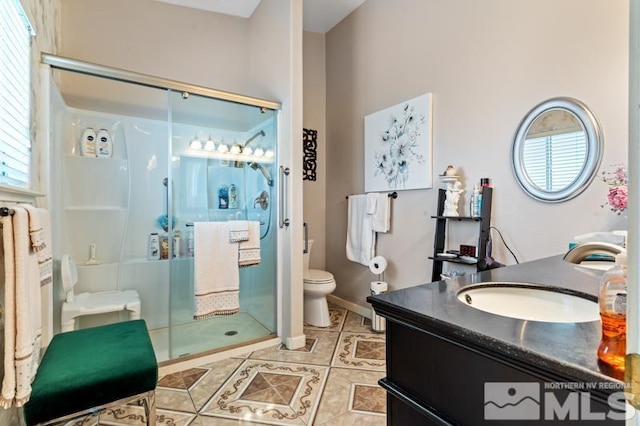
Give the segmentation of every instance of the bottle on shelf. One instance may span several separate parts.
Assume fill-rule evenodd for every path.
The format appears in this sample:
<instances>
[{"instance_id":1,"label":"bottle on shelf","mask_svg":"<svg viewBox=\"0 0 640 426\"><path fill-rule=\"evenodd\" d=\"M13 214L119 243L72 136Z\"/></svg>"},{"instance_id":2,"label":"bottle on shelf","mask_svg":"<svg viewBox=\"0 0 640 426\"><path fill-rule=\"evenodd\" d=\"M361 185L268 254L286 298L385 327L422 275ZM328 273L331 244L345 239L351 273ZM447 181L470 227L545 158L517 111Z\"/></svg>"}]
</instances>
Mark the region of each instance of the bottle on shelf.
<instances>
[{"instance_id":1,"label":"bottle on shelf","mask_svg":"<svg viewBox=\"0 0 640 426\"><path fill-rule=\"evenodd\" d=\"M626 305L627 283L627 257L625 252L615 256L615 266L604 273L602 277L599 293L599 306L602 323L602 337L597 353L599 363L604 363L606 368L610 369L616 375L620 377L624 376L626 348Z\"/></svg>"},{"instance_id":2,"label":"bottle on shelf","mask_svg":"<svg viewBox=\"0 0 640 426\"><path fill-rule=\"evenodd\" d=\"M221 209L228 209L229 207L229 186L225 184L221 184L218 188L218 208Z\"/></svg>"},{"instance_id":3,"label":"bottle on shelf","mask_svg":"<svg viewBox=\"0 0 640 426\"><path fill-rule=\"evenodd\" d=\"M180 230L176 230L174 231L173 244L173 257L175 258L179 258L183 256L181 256L182 244L181 232Z\"/></svg>"},{"instance_id":4,"label":"bottle on shelf","mask_svg":"<svg viewBox=\"0 0 640 426\"><path fill-rule=\"evenodd\" d=\"M169 258L169 236L166 232L159 235L160 257L160 259L164 260Z\"/></svg>"},{"instance_id":5,"label":"bottle on shelf","mask_svg":"<svg viewBox=\"0 0 640 426\"><path fill-rule=\"evenodd\" d=\"M479 185L476 184L470 198L470 217L481 217L481 198L482 196L480 190Z\"/></svg>"},{"instance_id":6,"label":"bottle on shelf","mask_svg":"<svg viewBox=\"0 0 640 426\"><path fill-rule=\"evenodd\" d=\"M151 233L149 236L148 247L148 251L147 256L148 260L160 260L160 244L159 237L158 233Z\"/></svg>"},{"instance_id":7,"label":"bottle on shelf","mask_svg":"<svg viewBox=\"0 0 640 426\"><path fill-rule=\"evenodd\" d=\"M86 128L83 132L81 138L81 152L82 156L87 157L96 157L96 131L92 128Z\"/></svg>"},{"instance_id":8,"label":"bottle on shelf","mask_svg":"<svg viewBox=\"0 0 640 426\"><path fill-rule=\"evenodd\" d=\"M97 141L96 156L99 158L111 158L112 156L113 146L110 134L106 129L100 129L97 134Z\"/></svg>"},{"instance_id":9,"label":"bottle on shelf","mask_svg":"<svg viewBox=\"0 0 640 426\"><path fill-rule=\"evenodd\" d=\"M238 190L236 185L232 183L229 187L229 208L232 209L237 209L239 208L238 195Z\"/></svg>"},{"instance_id":10,"label":"bottle on shelf","mask_svg":"<svg viewBox=\"0 0 640 426\"><path fill-rule=\"evenodd\" d=\"M187 228L186 241L186 257L193 257L194 253L194 236L192 228Z\"/></svg>"}]
</instances>

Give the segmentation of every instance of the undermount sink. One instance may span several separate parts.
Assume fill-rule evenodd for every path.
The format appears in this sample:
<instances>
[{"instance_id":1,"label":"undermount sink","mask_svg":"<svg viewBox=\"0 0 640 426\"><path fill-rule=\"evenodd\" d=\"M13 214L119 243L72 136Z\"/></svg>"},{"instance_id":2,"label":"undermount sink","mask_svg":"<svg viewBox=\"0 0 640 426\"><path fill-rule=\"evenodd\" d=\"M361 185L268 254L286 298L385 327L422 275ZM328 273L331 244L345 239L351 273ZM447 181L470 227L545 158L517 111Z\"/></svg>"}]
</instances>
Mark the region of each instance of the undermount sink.
<instances>
[{"instance_id":1,"label":"undermount sink","mask_svg":"<svg viewBox=\"0 0 640 426\"><path fill-rule=\"evenodd\" d=\"M493 314L519 319L544 322L567 323L589 322L600 320L598 302L576 294L569 294L558 288L539 286L525 283L507 282L489 282L463 288L458 293L457 297L459 301L473 308Z\"/></svg>"}]
</instances>

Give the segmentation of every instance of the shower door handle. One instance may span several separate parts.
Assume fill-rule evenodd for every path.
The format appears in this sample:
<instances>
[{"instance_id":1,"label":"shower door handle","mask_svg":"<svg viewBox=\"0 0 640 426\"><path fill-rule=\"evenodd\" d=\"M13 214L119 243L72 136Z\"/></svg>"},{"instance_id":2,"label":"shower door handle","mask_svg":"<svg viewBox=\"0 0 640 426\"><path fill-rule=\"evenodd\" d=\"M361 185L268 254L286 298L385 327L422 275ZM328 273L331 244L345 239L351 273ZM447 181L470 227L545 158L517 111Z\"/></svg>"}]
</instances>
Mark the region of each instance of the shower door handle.
<instances>
[{"instance_id":1,"label":"shower door handle","mask_svg":"<svg viewBox=\"0 0 640 426\"><path fill-rule=\"evenodd\" d=\"M290 221L286 214L286 209L288 205L288 195L289 187L288 180L285 178L290 175L290 170L288 167L280 166L280 210L280 228L287 227L290 225Z\"/></svg>"}]
</instances>

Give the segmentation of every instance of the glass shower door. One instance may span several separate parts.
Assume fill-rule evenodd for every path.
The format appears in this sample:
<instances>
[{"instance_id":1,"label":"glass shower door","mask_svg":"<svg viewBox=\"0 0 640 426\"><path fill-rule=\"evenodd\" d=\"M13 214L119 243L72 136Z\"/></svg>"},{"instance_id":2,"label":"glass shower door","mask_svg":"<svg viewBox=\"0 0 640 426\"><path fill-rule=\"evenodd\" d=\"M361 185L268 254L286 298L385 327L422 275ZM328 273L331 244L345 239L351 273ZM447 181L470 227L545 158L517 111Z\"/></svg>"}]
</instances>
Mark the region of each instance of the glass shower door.
<instances>
[{"instance_id":1,"label":"glass shower door","mask_svg":"<svg viewBox=\"0 0 640 426\"><path fill-rule=\"evenodd\" d=\"M169 174L167 182L167 217L170 257L170 359L207 352L269 338L276 333L276 292L277 288L275 171L277 111L175 91L170 93L169 127L170 131ZM229 220L241 228L236 234L241 240L254 235L245 233L245 227L256 226L256 236L247 241L233 242L214 233L230 225ZM209 273L195 275L204 265L210 268ZM238 261L238 253L245 253L246 261ZM198 296L201 304L196 307L196 293L205 297ZM214 303L214 307L203 307L202 303Z\"/></svg>"}]
</instances>

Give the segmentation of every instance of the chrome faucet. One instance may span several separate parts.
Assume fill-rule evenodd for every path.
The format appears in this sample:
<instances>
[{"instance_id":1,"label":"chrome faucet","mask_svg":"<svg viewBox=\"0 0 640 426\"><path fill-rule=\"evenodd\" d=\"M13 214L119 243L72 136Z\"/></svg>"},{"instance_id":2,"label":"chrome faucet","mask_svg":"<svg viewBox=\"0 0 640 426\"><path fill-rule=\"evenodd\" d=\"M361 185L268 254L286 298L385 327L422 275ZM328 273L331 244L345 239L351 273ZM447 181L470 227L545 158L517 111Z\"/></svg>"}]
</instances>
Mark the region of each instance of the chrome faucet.
<instances>
[{"instance_id":1,"label":"chrome faucet","mask_svg":"<svg viewBox=\"0 0 640 426\"><path fill-rule=\"evenodd\" d=\"M566 253L563 259L574 264L579 264L589 256L595 254L603 254L613 256L621 253L625 253L626 249L618 245L605 242L584 242L586 243L579 244L575 246Z\"/></svg>"}]
</instances>

